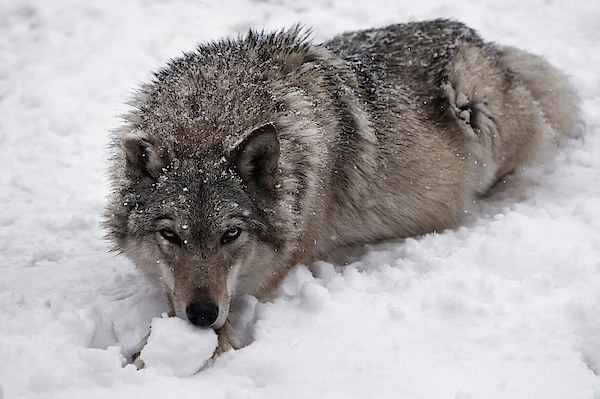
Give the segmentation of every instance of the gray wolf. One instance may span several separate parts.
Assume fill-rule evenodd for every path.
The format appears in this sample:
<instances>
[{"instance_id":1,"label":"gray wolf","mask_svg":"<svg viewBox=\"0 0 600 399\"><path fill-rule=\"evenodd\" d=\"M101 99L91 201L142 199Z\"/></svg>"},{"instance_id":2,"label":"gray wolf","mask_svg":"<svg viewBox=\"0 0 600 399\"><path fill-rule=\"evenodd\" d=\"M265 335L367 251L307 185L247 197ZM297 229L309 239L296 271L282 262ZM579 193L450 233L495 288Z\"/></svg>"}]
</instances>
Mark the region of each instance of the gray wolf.
<instances>
[{"instance_id":1,"label":"gray wolf","mask_svg":"<svg viewBox=\"0 0 600 399\"><path fill-rule=\"evenodd\" d=\"M294 265L324 255L333 248L425 234L456 226L476 198L485 194L495 182L521 165L546 163L561 139L581 133L577 96L563 75L541 58L516 49L485 42L471 29L455 21L435 20L343 34L324 44L313 44L299 26L273 33L251 31L244 37L199 45L196 50L169 62L136 92L122 126L113 132L111 149L113 190L107 207L105 223L116 250L126 254L149 279L163 288L175 315L202 327L214 328L220 336L216 354L243 345L227 320L233 298L246 294L262 297L274 290Z\"/></svg>"}]
</instances>

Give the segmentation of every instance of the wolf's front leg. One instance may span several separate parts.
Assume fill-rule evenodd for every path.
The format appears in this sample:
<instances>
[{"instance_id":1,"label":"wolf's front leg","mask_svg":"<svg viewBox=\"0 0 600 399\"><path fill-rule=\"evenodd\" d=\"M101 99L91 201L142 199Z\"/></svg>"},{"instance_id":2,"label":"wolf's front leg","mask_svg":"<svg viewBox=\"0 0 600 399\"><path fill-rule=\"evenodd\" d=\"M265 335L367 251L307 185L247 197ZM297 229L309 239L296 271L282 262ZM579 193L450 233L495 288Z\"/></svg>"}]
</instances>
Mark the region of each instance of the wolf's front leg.
<instances>
[{"instance_id":1,"label":"wolf's front leg","mask_svg":"<svg viewBox=\"0 0 600 399\"><path fill-rule=\"evenodd\" d=\"M142 359L140 357L141 352L147 343L147 341L149 337L151 332L150 332L134 347L133 352L131 358L132 362L137 368L139 370L144 368L144 363Z\"/></svg>"},{"instance_id":2,"label":"wolf's front leg","mask_svg":"<svg viewBox=\"0 0 600 399\"><path fill-rule=\"evenodd\" d=\"M215 330L218 335L218 346L213 354L213 358L215 358L223 353L232 349L239 349L245 346L241 339L238 336L234 329L230 326L229 320L226 320L225 324L220 328Z\"/></svg>"}]
</instances>

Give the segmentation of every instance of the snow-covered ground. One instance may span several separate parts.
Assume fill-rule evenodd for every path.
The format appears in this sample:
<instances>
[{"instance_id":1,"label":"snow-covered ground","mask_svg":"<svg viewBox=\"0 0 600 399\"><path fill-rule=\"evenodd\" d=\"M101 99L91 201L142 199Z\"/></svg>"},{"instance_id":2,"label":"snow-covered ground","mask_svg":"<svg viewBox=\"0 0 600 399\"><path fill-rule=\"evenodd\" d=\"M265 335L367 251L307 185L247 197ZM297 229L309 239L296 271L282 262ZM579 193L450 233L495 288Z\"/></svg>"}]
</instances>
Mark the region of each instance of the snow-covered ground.
<instances>
[{"instance_id":1,"label":"snow-covered ground","mask_svg":"<svg viewBox=\"0 0 600 399\"><path fill-rule=\"evenodd\" d=\"M388 398L523 398L600 399L600 129L600 1L567 2L540 0L465 1L413 0L285 0L241 1L1 0L0 13L0 398ZM174 319L159 319L167 306L160 293L147 283L127 259L109 252L99 224L107 192L105 148L108 130L115 128L129 94L159 66L199 42L244 32L249 27L276 29L300 21L313 28L315 42L323 41L343 31L438 17L452 17L475 27L486 39L519 47L543 55L569 75L581 96L586 127L586 141L566 143L553 163L542 169L521 170L511 177L456 230L361 249L345 255L346 267L322 261L296 268L281 288L263 304L248 296L240 301L241 313L235 324L249 346L224 355L191 377L190 367L214 342L214 334L196 335ZM152 323L158 332L145 355L150 367L140 372L123 361Z\"/></svg>"}]
</instances>

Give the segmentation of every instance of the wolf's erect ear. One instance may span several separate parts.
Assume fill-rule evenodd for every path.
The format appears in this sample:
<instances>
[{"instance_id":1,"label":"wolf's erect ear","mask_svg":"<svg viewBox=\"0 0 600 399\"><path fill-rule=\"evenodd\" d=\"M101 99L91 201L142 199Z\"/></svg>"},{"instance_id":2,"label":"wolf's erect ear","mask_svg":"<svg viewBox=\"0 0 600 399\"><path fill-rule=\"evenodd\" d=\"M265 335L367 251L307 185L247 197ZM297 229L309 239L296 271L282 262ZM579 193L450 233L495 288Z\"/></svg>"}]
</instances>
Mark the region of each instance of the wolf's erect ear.
<instances>
[{"instance_id":1,"label":"wolf's erect ear","mask_svg":"<svg viewBox=\"0 0 600 399\"><path fill-rule=\"evenodd\" d=\"M258 128L251 132L237 148L237 154L235 160L235 166L240 176L249 187L253 186L259 189L266 190L271 190L274 188L279 156L279 141L277 135L277 131L274 125L269 123Z\"/></svg>"},{"instance_id":2,"label":"wolf's erect ear","mask_svg":"<svg viewBox=\"0 0 600 399\"><path fill-rule=\"evenodd\" d=\"M162 168L166 167L170 161L164 154L159 153L155 145L145 138L137 135L128 135L123 140L123 146L125 150L126 158L126 171L127 177L134 180L146 177L156 179Z\"/></svg>"}]
</instances>

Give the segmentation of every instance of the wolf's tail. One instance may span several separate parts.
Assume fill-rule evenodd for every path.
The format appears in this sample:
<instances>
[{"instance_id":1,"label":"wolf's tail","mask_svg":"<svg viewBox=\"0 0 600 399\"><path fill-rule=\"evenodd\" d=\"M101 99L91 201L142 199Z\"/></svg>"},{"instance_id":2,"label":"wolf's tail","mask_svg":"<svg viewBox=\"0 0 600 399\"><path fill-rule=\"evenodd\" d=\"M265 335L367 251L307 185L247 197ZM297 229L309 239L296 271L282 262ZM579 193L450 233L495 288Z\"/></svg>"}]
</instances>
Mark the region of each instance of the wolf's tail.
<instances>
[{"instance_id":1,"label":"wolf's tail","mask_svg":"<svg viewBox=\"0 0 600 399\"><path fill-rule=\"evenodd\" d=\"M501 47L500 52L501 60L511 71L519 75L524 84L528 87L533 97L539 104L543 113L543 116L554 130L554 136L552 140L557 144L565 138L582 136L584 128L580 112L580 99L570 84L566 76L547 62L543 58L512 47Z\"/></svg>"}]
</instances>

